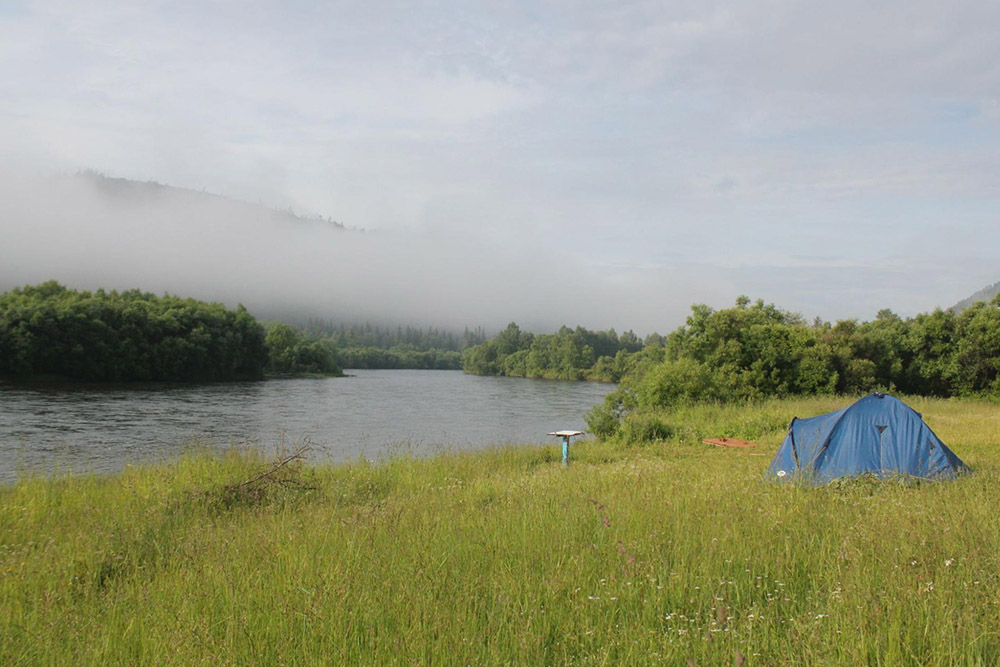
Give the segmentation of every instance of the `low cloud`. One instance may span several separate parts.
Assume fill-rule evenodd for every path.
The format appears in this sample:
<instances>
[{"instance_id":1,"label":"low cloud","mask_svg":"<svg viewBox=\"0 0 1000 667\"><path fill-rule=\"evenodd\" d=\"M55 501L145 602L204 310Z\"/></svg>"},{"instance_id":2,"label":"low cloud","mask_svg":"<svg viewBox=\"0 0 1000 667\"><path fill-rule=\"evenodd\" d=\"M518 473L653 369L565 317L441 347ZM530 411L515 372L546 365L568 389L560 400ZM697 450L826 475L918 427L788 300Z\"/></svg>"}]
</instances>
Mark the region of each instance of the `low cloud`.
<instances>
[{"instance_id":1,"label":"low cloud","mask_svg":"<svg viewBox=\"0 0 1000 667\"><path fill-rule=\"evenodd\" d=\"M598 264L570 248L560 251L527 243L504 245L475 234L457 238L446 231L385 232L342 229L322 220L309 220L211 195L141 183L86 177L55 178L6 180L17 188L0 193L0 217L11 222L0 250L0 289L54 279L75 288L138 288L245 305L260 316L285 318L318 317L338 321L499 328L512 320L543 331L564 324L649 331L672 326L682 318L691 295L718 296L660 267L633 268ZM685 297L669 296L681 288Z\"/></svg>"}]
</instances>

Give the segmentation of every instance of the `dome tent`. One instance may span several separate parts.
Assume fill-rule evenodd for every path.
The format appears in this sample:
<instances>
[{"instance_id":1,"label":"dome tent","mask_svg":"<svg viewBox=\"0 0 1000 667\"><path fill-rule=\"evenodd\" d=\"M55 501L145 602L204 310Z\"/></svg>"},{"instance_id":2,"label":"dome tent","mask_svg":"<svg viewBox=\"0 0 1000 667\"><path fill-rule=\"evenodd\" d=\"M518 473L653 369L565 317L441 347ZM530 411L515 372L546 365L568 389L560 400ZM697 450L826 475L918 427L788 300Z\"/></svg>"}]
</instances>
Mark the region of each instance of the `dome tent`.
<instances>
[{"instance_id":1,"label":"dome tent","mask_svg":"<svg viewBox=\"0 0 1000 667\"><path fill-rule=\"evenodd\" d=\"M792 479L821 485L837 478L868 474L883 477L902 474L922 478L947 479L969 469L932 431L917 412L895 397L880 393L874 393L841 410L805 419L793 418L788 433L767 470L766 478L778 480Z\"/></svg>"}]
</instances>

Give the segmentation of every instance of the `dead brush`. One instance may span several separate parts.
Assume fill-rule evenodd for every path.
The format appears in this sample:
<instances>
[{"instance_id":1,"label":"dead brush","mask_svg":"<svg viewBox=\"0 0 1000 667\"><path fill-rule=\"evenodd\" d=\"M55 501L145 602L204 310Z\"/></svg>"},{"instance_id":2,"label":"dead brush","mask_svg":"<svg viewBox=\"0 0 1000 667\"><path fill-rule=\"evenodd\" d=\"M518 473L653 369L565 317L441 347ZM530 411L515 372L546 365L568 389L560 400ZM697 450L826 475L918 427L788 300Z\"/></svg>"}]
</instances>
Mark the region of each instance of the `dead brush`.
<instances>
[{"instance_id":1,"label":"dead brush","mask_svg":"<svg viewBox=\"0 0 1000 667\"><path fill-rule=\"evenodd\" d=\"M294 496L319 489L317 484L307 476L304 464L307 455L311 448L307 441L290 452L280 453L278 457L257 474L243 481L222 486L211 494L215 503L226 510L241 506L246 507L259 507L272 500Z\"/></svg>"}]
</instances>

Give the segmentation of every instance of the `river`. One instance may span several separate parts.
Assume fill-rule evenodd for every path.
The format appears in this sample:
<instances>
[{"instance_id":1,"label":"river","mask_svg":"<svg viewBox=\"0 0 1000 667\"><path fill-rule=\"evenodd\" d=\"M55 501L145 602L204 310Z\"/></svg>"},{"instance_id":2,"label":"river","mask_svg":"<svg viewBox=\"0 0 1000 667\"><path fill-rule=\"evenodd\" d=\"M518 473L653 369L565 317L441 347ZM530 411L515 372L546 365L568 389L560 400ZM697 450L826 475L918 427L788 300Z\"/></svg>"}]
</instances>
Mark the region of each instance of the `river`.
<instances>
[{"instance_id":1,"label":"river","mask_svg":"<svg viewBox=\"0 0 1000 667\"><path fill-rule=\"evenodd\" d=\"M446 449L468 449L506 443L555 443L545 433L562 429L585 430L583 414L615 387L607 384L470 376L457 371L355 370L346 378L273 380L251 383L116 385L0 385L0 482L10 483L22 474L57 474L65 472L114 472L127 465L175 458L194 443L214 448L247 444L269 451L309 441L314 460L339 462L365 458L378 459L401 452L425 455Z\"/></svg>"}]
</instances>

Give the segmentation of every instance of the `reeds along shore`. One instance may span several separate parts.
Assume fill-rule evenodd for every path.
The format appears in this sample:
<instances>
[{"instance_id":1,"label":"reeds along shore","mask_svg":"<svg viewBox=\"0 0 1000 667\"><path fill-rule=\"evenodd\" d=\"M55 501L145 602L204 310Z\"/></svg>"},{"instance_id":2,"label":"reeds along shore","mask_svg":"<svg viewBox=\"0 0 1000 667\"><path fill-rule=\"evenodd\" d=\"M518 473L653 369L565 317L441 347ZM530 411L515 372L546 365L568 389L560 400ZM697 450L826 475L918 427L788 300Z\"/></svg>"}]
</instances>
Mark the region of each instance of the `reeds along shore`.
<instances>
[{"instance_id":1,"label":"reeds along shore","mask_svg":"<svg viewBox=\"0 0 1000 667\"><path fill-rule=\"evenodd\" d=\"M852 399L825 398L742 405L693 405L659 415L670 427L670 440L641 445L574 442L572 466L562 469L558 444L511 446L485 451L317 467L294 458L275 470L273 457L251 452L201 453L170 463L129 468L115 476L77 475L27 478L0 489L0 664L170 663L483 664L785 664L987 665L1000 663L1000 405L977 401L906 399L975 472L950 483L852 481L816 489L772 485L760 479L790 420L847 405ZM757 449L728 450L700 445L700 438L720 436L757 440Z\"/></svg>"}]
</instances>

